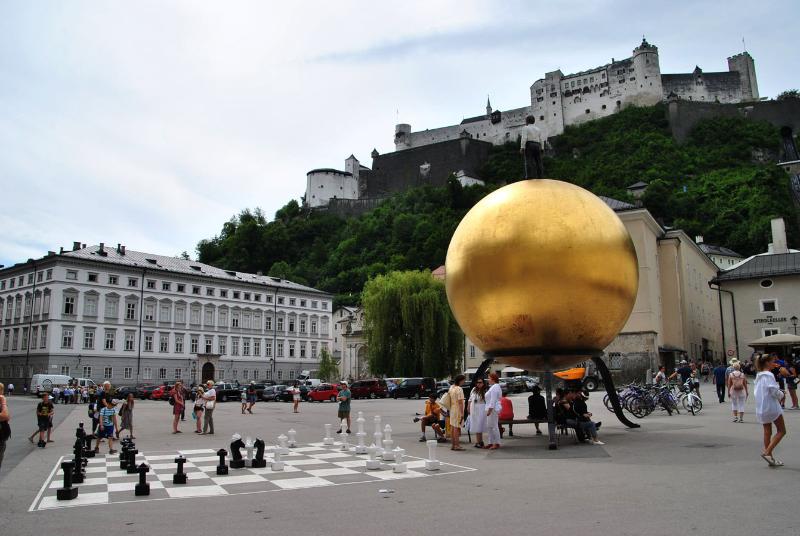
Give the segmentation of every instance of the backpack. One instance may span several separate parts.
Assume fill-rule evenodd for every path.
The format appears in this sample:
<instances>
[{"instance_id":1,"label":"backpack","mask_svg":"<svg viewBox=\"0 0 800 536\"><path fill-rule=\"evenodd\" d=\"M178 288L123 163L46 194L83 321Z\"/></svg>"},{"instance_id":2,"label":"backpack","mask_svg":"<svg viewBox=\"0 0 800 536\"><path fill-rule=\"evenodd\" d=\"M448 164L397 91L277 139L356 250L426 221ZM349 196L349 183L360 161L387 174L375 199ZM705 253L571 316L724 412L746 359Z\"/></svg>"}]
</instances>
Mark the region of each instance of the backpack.
<instances>
[{"instance_id":1,"label":"backpack","mask_svg":"<svg viewBox=\"0 0 800 536\"><path fill-rule=\"evenodd\" d=\"M732 388L737 391L744 389L745 381L744 374L739 371L734 371L736 372L731 373L732 381Z\"/></svg>"}]
</instances>

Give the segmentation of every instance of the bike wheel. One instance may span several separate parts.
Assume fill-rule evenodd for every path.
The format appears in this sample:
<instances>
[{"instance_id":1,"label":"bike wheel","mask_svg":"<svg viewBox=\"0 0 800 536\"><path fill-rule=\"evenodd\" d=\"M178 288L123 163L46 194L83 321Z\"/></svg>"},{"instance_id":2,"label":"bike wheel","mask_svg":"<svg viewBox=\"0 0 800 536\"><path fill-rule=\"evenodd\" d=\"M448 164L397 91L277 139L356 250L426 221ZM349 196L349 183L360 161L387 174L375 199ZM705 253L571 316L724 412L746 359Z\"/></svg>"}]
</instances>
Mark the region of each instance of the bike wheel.
<instances>
[{"instance_id":1,"label":"bike wheel","mask_svg":"<svg viewBox=\"0 0 800 536\"><path fill-rule=\"evenodd\" d=\"M701 412L703 407L702 402L699 398L694 399L693 407L693 414L697 414L697 413Z\"/></svg>"}]
</instances>

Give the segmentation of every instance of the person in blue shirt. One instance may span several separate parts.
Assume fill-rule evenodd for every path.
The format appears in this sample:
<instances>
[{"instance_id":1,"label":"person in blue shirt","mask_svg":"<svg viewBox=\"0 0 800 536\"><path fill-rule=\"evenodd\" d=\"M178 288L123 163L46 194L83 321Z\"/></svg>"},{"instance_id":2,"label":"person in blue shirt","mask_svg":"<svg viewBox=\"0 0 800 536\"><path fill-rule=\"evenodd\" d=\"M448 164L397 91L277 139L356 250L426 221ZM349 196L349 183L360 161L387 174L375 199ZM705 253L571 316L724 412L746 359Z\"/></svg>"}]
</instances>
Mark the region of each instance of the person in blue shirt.
<instances>
[{"instance_id":1,"label":"person in blue shirt","mask_svg":"<svg viewBox=\"0 0 800 536\"><path fill-rule=\"evenodd\" d=\"M716 388L718 398L720 403L724 403L725 399L726 384L727 368L721 361L713 370L713 377Z\"/></svg>"}]
</instances>

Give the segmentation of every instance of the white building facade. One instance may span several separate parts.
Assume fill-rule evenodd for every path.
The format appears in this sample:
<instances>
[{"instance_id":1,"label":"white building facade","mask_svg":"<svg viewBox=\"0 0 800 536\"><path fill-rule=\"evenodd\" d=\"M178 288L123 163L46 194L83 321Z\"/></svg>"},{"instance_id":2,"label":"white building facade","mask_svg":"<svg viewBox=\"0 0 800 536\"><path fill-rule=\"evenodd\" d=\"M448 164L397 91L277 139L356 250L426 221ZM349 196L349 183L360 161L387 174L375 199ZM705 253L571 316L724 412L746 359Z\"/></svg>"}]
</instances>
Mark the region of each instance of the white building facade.
<instances>
[{"instance_id":1,"label":"white building facade","mask_svg":"<svg viewBox=\"0 0 800 536\"><path fill-rule=\"evenodd\" d=\"M182 380L188 384L206 379L289 381L303 370L317 368L319 351L332 348L332 295L282 279L225 270L193 261L104 246L81 247L77 242L72 251L43 257L0 270L0 379L24 386L35 373L64 374L122 385Z\"/></svg>"}]
</instances>

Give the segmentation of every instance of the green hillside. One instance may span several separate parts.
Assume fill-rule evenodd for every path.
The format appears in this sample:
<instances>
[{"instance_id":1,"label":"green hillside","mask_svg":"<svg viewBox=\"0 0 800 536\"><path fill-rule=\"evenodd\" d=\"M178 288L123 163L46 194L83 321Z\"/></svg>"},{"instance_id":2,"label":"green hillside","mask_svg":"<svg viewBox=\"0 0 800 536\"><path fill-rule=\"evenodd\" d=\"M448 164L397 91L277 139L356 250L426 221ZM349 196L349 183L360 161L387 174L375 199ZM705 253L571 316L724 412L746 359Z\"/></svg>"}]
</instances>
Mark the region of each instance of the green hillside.
<instances>
[{"instance_id":1,"label":"green hillside","mask_svg":"<svg viewBox=\"0 0 800 536\"><path fill-rule=\"evenodd\" d=\"M798 244L797 213L791 201L788 177L774 165L780 143L779 133L772 125L730 118L701 121L683 146L672 139L662 105L648 108L631 108L607 118L567 129L563 135L552 140L554 156L545 159L546 176L572 181L598 194L630 201L625 186L641 180L650 183L643 204L665 224L705 236L706 242L726 246L746 255L763 251L769 239L769 219L777 215L786 217L790 243ZM224 268L250 272L261 271L334 293L338 303L354 303L368 278L391 270L432 269L443 263L451 234L470 207L500 184L519 179L521 164L517 144L495 147L483 171L489 185L463 188L454 179L444 188L418 188L395 196L361 217L345 219L323 212L305 212L293 201L277 212L272 222L259 210L246 210L224 224L220 235L197 244L198 260Z\"/></svg>"}]
</instances>

